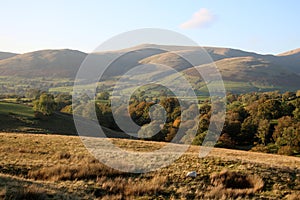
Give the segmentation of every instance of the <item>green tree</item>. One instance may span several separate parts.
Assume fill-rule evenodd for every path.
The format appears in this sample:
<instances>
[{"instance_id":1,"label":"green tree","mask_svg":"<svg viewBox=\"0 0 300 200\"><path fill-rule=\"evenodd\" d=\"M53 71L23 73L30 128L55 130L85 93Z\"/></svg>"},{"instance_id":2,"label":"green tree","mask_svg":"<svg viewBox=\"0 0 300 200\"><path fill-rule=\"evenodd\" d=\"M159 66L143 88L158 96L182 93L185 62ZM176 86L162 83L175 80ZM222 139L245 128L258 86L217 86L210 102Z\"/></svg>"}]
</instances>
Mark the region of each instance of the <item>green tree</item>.
<instances>
[{"instance_id":1,"label":"green tree","mask_svg":"<svg viewBox=\"0 0 300 200\"><path fill-rule=\"evenodd\" d=\"M258 106L258 116L262 119L266 119L270 120L272 119L276 119L282 116L281 113L281 104L279 100L269 99L271 100L268 100Z\"/></svg>"},{"instance_id":2,"label":"green tree","mask_svg":"<svg viewBox=\"0 0 300 200\"><path fill-rule=\"evenodd\" d=\"M278 153L282 154L291 155L295 153L300 153L300 122L296 122L289 116L285 116L279 119L278 120L278 124L275 128L275 130L273 134L273 136L275 143L279 148L279 152Z\"/></svg>"},{"instance_id":3,"label":"green tree","mask_svg":"<svg viewBox=\"0 0 300 200\"><path fill-rule=\"evenodd\" d=\"M241 129L241 134L239 135L239 139L242 141L246 142L248 144L252 144L254 141L255 134L257 133L258 123L258 121L250 116L251 117L246 118L242 124Z\"/></svg>"},{"instance_id":4,"label":"green tree","mask_svg":"<svg viewBox=\"0 0 300 200\"><path fill-rule=\"evenodd\" d=\"M39 99L34 102L34 106L33 107L34 111L40 113L45 116L47 116L52 115L56 108L56 104L54 100L54 96L52 94L44 93L40 95Z\"/></svg>"},{"instance_id":5,"label":"green tree","mask_svg":"<svg viewBox=\"0 0 300 200\"><path fill-rule=\"evenodd\" d=\"M300 108L296 108L293 112L293 115L296 120L300 121Z\"/></svg>"},{"instance_id":6,"label":"green tree","mask_svg":"<svg viewBox=\"0 0 300 200\"><path fill-rule=\"evenodd\" d=\"M108 100L110 95L109 92L105 91L104 92L100 92L97 96L97 99L102 100Z\"/></svg>"},{"instance_id":7,"label":"green tree","mask_svg":"<svg viewBox=\"0 0 300 200\"><path fill-rule=\"evenodd\" d=\"M265 147L266 143L267 135L268 135L270 127L270 124L268 120L265 119L260 121L258 126L257 135L256 135L258 138L261 144L263 144Z\"/></svg>"}]
</instances>

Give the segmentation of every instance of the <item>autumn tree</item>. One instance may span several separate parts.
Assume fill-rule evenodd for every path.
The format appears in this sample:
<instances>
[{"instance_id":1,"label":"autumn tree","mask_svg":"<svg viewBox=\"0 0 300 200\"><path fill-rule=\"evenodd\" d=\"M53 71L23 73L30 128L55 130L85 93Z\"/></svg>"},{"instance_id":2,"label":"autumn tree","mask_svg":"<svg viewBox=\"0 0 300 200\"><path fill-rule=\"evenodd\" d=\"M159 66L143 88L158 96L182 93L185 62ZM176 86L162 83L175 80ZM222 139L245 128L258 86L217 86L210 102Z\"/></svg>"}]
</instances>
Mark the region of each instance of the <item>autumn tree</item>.
<instances>
[{"instance_id":1,"label":"autumn tree","mask_svg":"<svg viewBox=\"0 0 300 200\"><path fill-rule=\"evenodd\" d=\"M278 100L271 99L264 102L258 106L258 117L260 117L262 119L269 119L267 120L275 119L279 118L281 115L281 104L279 100Z\"/></svg>"},{"instance_id":2,"label":"autumn tree","mask_svg":"<svg viewBox=\"0 0 300 200\"><path fill-rule=\"evenodd\" d=\"M300 122L296 122L289 116L284 116L278 120L278 124L275 128L275 130L273 134L273 138L275 142L275 143L279 148L278 153L282 154L291 155L295 153L300 153Z\"/></svg>"}]
</instances>

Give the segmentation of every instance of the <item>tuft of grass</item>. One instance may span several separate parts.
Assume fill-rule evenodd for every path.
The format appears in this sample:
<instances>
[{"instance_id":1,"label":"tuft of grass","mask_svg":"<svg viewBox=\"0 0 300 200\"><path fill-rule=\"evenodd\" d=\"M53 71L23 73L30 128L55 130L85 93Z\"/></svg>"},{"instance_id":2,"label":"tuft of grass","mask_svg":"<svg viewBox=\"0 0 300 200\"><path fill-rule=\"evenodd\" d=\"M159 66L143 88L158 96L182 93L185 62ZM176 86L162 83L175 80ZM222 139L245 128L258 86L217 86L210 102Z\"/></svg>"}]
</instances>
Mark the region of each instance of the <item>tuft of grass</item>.
<instances>
[{"instance_id":1,"label":"tuft of grass","mask_svg":"<svg viewBox=\"0 0 300 200\"><path fill-rule=\"evenodd\" d=\"M134 199L138 196L142 196L144 197L149 196L153 196L157 195L165 190L167 181L167 177L163 176L156 175L149 179L141 179L132 177L128 178L129 179L120 176L113 179L103 177L97 181L101 184L101 187L97 189L93 194L97 197L103 197L100 199Z\"/></svg>"},{"instance_id":2,"label":"tuft of grass","mask_svg":"<svg viewBox=\"0 0 300 200\"><path fill-rule=\"evenodd\" d=\"M126 179L122 177L117 177L116 179L112 179L108 180L103 183L102 188L106 190L107 191L117 194L121 193L125 195L126 196L131 196L135 195L139 196L146 195L151 195L155 194L164 189L164 186L167 181L167 177L155 176L152 179L148 180L143 179L138 181L133 178Z\"/></svg>"},{"instance_id":3,"label":"tuft of grass","mask_svg":"<svg viewBox=\"0 0 300 200\"><path fill-rule=\"evenodd\" d=\"M4 199L6 195L7 190L6 186L5 188L0 189L0 199Z\"/></svg>"},{"instance_id":4,"label":"tuft of grass","mask_svg":"<svg viewBox=\"0 0 300 200\"><path fill-rule=\"evenodd\" d=\"M58 164L54 166L50 167L44 167L40 169L36 170L32 170L28 172L28 177L37 180L63 181L68 180L86 180L95 179L102 176L113 177L123 174L123 173L114 169L108 167L103 164L98 162L95 160L91 160L87 162L85 161L80 162L76 165L69 166L69 165L62 164Z\"/></svg>"},{"instance_id":5,"label":"tuft of grass","mask_svg":"<svg viewBox=\"0 0 300 200\"><path fill-rule=\"evenodd\" d=\"M246 195L250 195L255 193L259 191L263 188L264 184L264 182L259 176L255 175L245 174L240 172L230 171L226 169L224 170L223 170L219 173L214 173L210 176L211 182L211 184L215 187L209 192L208 196L216 198L232 197L236 197Z\"/></svg>"},{"instance_id":6,"label":"tuft of grass","mask_svg":"<svg viewBox=\"0 0 300 200\"><path fill-rule=\"evenodd\" d=\"M300 194L299 190L298 192L295 192L286 196L285 199L288 200L299 200Z\"/></svg>"},{"instance_id":7,"label":"tuft of grass","mask_svg":"<svg viewBox=\"0 0 300 200\"><path fill-rule=\"evenodd\" d=\"M58 157L60 159L70 159L71 158L71 154L68 152L61 152Z\"/></svg>"},{"instance_id":8,"label":"tuft of grass","mask_svg":"<svg viewBox=\"0 0 300 200\"><path fill-rule=\"evenodd\" d=\"M0 197L6 200L43 200L47 198L47 195L44 190L34 185L33 185L26 187L14 188L13 190L9 190L6 188L2 189L0 193Z\"/></svg>"}]
</instances>

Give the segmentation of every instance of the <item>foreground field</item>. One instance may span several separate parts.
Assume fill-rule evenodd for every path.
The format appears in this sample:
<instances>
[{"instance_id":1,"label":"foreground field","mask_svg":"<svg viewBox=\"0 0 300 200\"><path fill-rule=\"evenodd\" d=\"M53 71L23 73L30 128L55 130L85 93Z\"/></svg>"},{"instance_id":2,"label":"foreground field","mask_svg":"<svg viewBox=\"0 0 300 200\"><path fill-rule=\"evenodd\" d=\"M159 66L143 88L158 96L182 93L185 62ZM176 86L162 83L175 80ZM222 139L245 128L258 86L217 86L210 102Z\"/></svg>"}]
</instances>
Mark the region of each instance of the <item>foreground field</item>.
<instances>
[{"instance_id":1,"label":"foreground field","mask_svg":"<svg viewBox=\"0 0 300 200\"><path fill-rule=\"evenodd\" d=\"M298 199L300 187L300 158L215 148L206 158L198 158L199 147L194 146L190 148L188 152L171 165L154 172L143 174L128 174L111 169L101 164L90 155L82 143L79 137L73 136L0 133L0 198L13 199L22 199L26 198L39 199L169 199L228 199L232 198L249 199ZM148 151L162 147L164 143L149 142L120 139L111 139L118 147L134 151ZM196 171L198 175L196 178L186 177L186 173L190 171Z\"/></svg>"}]
</instances>

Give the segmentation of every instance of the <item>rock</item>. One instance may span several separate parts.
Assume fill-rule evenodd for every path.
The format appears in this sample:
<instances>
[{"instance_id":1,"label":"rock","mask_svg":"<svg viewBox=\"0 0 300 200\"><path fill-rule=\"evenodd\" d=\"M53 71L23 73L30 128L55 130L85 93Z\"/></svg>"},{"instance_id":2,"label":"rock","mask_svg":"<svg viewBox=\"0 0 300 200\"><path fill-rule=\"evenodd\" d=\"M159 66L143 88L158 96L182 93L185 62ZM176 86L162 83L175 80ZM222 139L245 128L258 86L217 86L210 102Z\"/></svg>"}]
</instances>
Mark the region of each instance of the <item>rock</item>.
<instances>
[{"instance_id":1,"label":"rock","mask_svg":"<svg viewBox=\"0 0 300 200\"><path fill-rule=\"evenodd\" d=\"M190 171L192 172L188 172L186 175L186 177L196 177L197 176L197 172L195 171Z\"/></svg>"}]
</instances>

